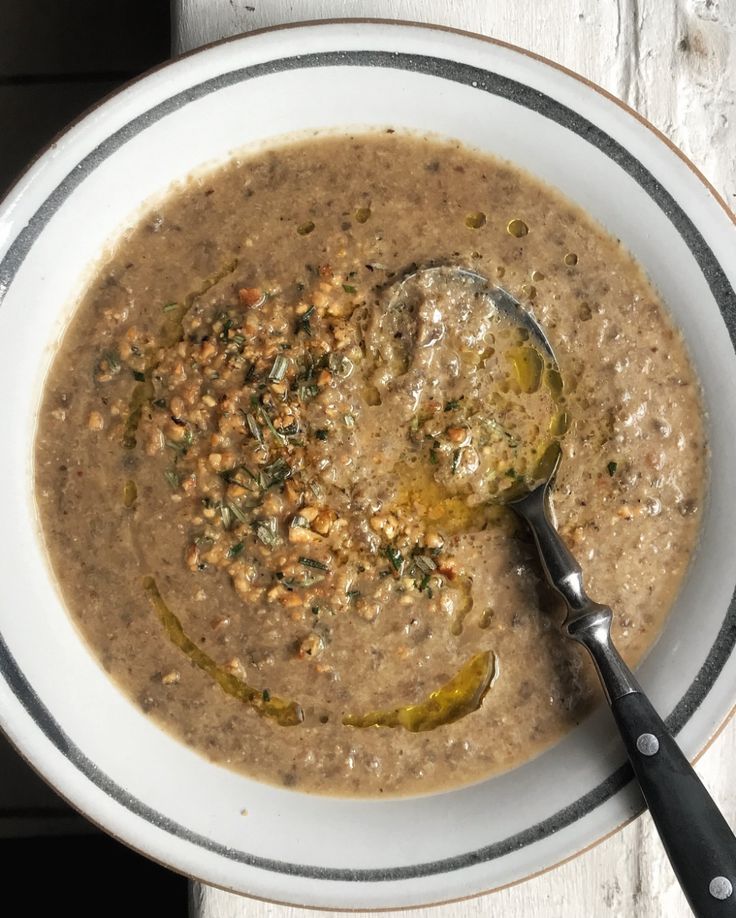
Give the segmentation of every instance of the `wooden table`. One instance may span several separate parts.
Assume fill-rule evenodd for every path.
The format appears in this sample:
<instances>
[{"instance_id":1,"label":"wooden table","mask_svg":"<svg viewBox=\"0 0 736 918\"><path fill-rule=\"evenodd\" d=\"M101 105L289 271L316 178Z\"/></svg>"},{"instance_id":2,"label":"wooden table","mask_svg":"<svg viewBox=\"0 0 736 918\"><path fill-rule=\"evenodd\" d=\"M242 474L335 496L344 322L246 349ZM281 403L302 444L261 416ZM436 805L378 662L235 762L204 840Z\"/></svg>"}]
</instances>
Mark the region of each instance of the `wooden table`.
<instances>
[{"instance_id":1,"label":"wooden table","mask_svg":"<svg viewBox=\"0 0 736 918\"><path fill-rule=\"evenodd\" d=\"M613 92L660 128L693 160L732 206L736 206L736 0L510 0L176 0L171 4L174 53L182 52L219 38L275 24L311 19L357 16L434 22L474 31L514 43L556 60ZM630 918L684 918L690 914L649 819L648 814L587 853L542 876L493 895L453 905L415 912L418 918L434 913L433 918L471 918L485 914L515 918ZM728 726L701 759L697 769L732 824L736 823L736 788L729 774L729 764L736 761L736 719ZM198 884L192 884L192 918L293 918L301 911L245 899Z\"/></svg>"}]
</instances>

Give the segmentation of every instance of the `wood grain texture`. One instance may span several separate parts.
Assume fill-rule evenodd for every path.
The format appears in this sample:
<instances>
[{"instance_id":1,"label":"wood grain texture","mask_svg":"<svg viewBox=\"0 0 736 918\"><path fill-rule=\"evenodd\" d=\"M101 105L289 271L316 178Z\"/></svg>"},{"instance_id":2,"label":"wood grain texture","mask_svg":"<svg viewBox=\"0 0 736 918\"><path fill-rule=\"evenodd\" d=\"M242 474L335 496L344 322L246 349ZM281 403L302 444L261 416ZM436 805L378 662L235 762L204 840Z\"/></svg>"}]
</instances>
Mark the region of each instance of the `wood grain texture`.
<instances>
[{"instance_id":1,"label":"wood grain texture","mask_svg":"<svg viewBox=\"0 0 736 918\"><path fill-rule=\"evenodd\" d=\"M733 208L736 202L736 3L730 0L422 0L172 0L173 47L177 53L223 37L276 24L313 19L359 16L434 22L474 31L517 44L557 61L601 85L634 107L672 139L696 164ZM647 814L609 840L556 869L520 885L485 897L449 906L414 911L415 918L475 918L489 914L511 918L684 918L691 914L661 848L650 818ZM243 899L200 884L192 884L191 918L304 918L307 912ZM702 758L697 769L732 824L736 822L736 788L729 778L729 765L736 761L736 721L732 721Z\"/></svg>"}]
</instances>

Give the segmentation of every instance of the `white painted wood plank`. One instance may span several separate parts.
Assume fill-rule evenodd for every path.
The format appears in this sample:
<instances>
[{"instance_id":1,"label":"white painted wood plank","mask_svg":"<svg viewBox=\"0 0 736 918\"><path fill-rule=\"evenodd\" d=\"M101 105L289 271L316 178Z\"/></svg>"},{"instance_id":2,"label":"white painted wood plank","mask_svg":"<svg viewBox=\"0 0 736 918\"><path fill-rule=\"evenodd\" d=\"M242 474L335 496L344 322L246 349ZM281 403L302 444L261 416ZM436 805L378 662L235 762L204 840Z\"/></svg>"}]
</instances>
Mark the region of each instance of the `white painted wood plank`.
<instances>
[{"instance_id":1,"label":"white painted wood plank","mask_svg":"<svg viewBox=\"0 0 736 918\"><path fill-rule=\"evenodd\" d=\"M729 0L538 0L530 4L513 0L174 0L172 7L173 48L178 53L230 35L287 22L355 16L433 22L474 31L517 44L558 61L613 92L647 117L691 157L732 207L736 202L736 5ZM516 887L480 899L413 913L419 918L477 918L486 913L513 918L684 918L691 915L661 848L650 818L646 815L609 840L559 868ZM244 899L195 883L192 889L192 918L303 918L303 911ZM736 760L736 722L732 722L699 762L698 771L722 807L729 822L736 823L736 789L729 779L729 765Z\"/></svg>"}]
</instances>

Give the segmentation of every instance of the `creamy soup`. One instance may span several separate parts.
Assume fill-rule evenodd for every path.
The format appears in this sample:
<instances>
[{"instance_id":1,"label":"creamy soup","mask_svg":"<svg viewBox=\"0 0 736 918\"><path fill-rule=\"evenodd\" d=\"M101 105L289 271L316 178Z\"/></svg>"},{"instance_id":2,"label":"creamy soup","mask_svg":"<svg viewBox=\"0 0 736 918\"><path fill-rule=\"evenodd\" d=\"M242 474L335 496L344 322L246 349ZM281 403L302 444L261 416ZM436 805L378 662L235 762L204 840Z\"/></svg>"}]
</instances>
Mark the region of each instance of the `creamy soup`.
<instances>
[{"instance_id":1,"label":"creamy soup","mask_svg":"<svg viewBox=\"0 0 736 918\"><path fill-rule=\"evenodd\" d=\"M698 384L681 338L633 257L574 204L516 167L453 143L392 132L317 138L241 158L180 184L123 237L99 267L58 348L41 404L36 449L36 493L46 546L67 607L101 664L142 711L207 757L262 780L310 792L369 795L428 792L478 780L532 758L579 723L599 700L594 671L579 648L559 634L560 608L543 581L531 538L504 501L529 478L551 442L563 451L553 499L561 534L583 565L590 595L613 606L615 643L633 666L654 642L681 584L696 542L705 473L705 440ZM512 292L544 325L561 371L475 297L450 290L445 271L414 275L430 265L466 267Z\"/></svg>"}]
</instances>

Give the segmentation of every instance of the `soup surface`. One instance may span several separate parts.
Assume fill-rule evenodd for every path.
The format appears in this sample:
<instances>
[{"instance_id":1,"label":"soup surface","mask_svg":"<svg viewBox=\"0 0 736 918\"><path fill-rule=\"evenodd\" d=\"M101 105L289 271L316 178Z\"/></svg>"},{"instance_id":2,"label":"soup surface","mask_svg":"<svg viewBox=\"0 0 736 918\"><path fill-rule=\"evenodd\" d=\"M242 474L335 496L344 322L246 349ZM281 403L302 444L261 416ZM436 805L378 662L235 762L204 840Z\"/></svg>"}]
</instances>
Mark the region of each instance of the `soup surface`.
<instances>
[{"instance_id":1,"label":"soup surface","mask_svg":"<svg viewBox=\"0 0 736 918\"><path fill-rule=\"evenodd\" d=\"M46 385L36 438L36 492L46 545L68 609L106 670L144 711L204 755L260 779L311 792L371 795L425 792L470 782L524 762L579 723L599 697L593 670L578 648L558 634L559 608L542 580L531 539L501 498L523 484L550 443L559 442L564 456L554 493L558 528L584 567L590 594L614 607L614 637L625 659L634 665L655 640L679 587L696 543L705 472L705 441L698 385L680 336L633 258L575 205L513 166L452 143L391 132L311 139L240 159L181 184L124 237L100 267L59 347ZM556 350L560 375L526 339L513 335L480 297L457 295L444 271L406 278L422 265L463 265L505 287L536 314Z\"/></svg>"}]
</instances>

